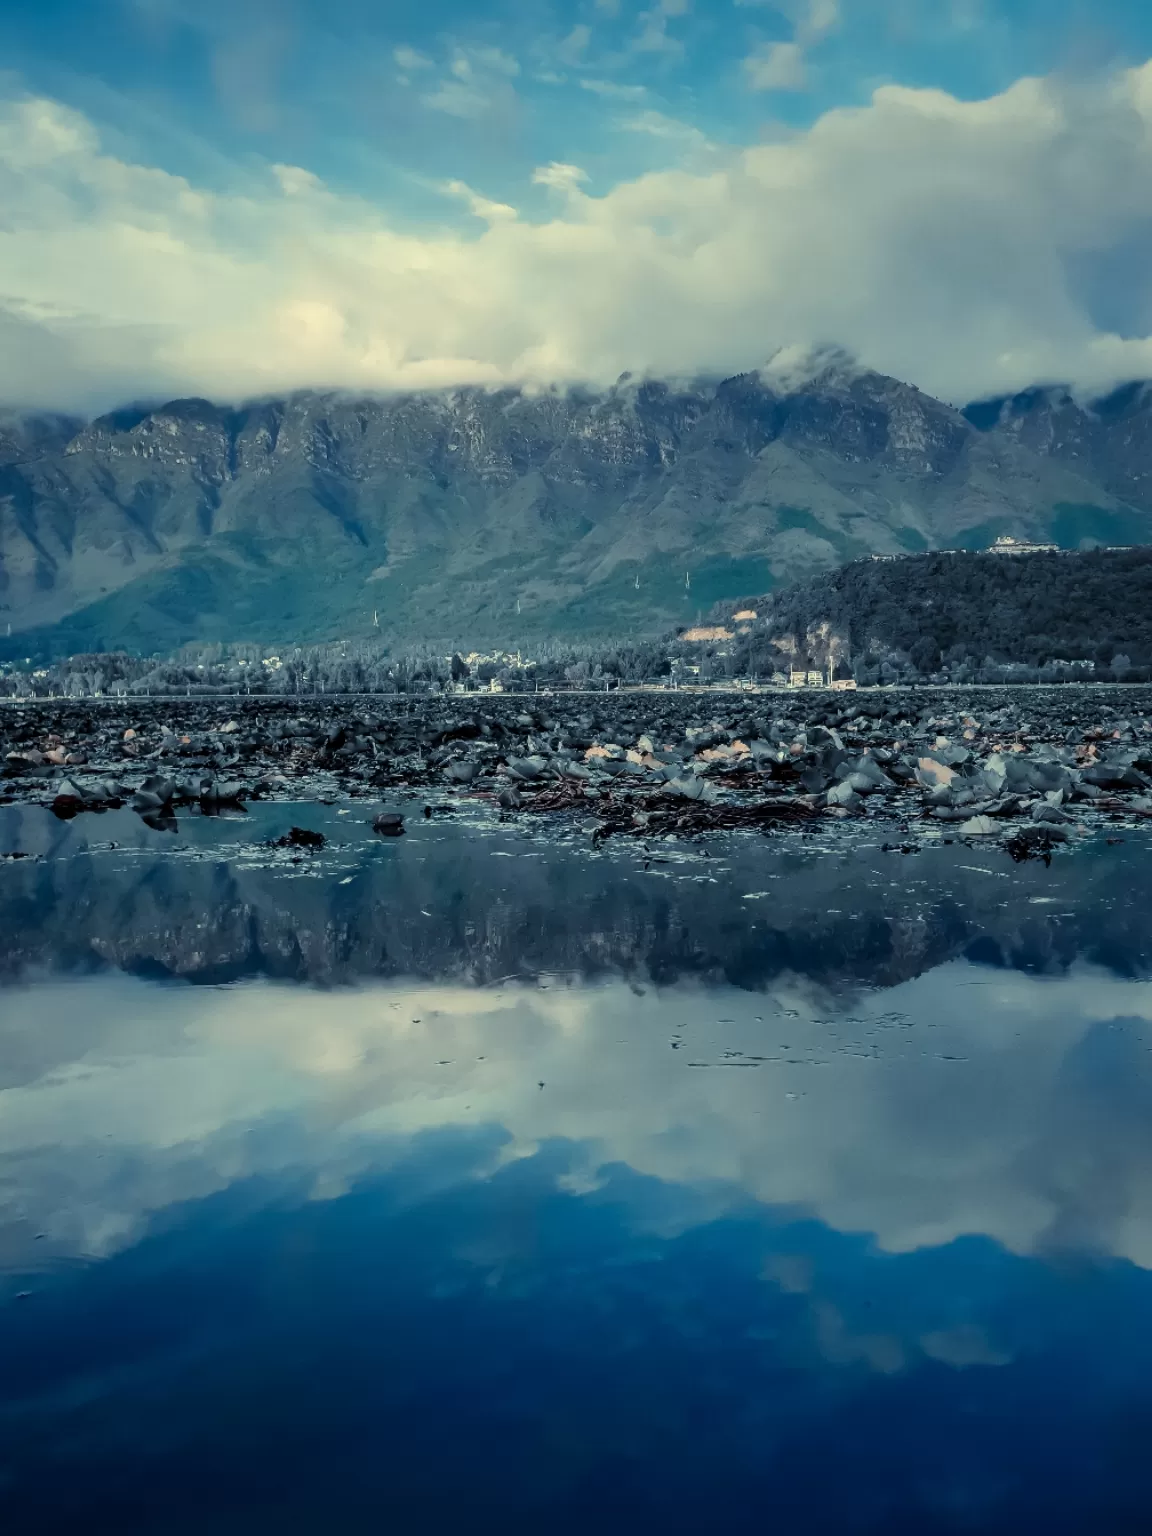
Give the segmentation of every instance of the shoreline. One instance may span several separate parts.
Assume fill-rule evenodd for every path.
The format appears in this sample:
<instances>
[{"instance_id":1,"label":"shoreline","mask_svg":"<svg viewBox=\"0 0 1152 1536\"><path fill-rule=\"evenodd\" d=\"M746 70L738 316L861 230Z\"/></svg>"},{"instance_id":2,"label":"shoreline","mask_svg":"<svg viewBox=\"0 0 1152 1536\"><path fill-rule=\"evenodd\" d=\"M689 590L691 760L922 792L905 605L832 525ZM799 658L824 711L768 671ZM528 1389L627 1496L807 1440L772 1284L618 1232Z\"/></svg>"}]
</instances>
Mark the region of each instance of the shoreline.
<instances>
[{"instance_id":1,"label":"shoreline","mask_svg":"<svg viewBox=\"0 0 1152 1536\"><path fill-rule=\"evenodd\" d=\"M605 694L386 696L217 700L174 698L12 704L0 716L0 803L48 805L61 819L125 805L168 830L175 808L197 806L207 813L257 800L290 801L417 799L428 816L467 802L490 805L504 818L577 822L591 837L692 838L708 832L854 821L903 837L946 832L1006 844L1016 856L1047 855L1088 829L1152 819L1152 686L1113 684L990 689L948 690L783 690L767 693L629 689Z\"/></svg>"}]
</instances>

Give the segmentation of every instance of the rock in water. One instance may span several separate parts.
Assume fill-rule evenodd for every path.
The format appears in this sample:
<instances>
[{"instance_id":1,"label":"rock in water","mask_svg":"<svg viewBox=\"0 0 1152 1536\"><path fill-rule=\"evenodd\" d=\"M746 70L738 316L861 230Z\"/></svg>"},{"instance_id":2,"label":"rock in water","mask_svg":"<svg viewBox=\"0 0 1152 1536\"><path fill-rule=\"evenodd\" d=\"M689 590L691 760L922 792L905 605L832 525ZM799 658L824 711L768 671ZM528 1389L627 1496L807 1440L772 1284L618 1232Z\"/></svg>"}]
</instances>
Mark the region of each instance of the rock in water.
<instances>
[{"instance_id":1,"label":"rock in water","mask_svg":"<svg viewBox=\"0 0 1152 1536\"><path fill-rule=\"evenodd\" d=\"M381 812L374 819L372 824L374 831L381 835L390 836L402 835L405 831L403 814L396 812Z\"/></svg>"},{"instance_id":2,"label":"rock in water","mask_svg":"<svg viewBox=\"0 0 1152 1536\"><path fill-rule=\"evenodd\" d=\"M272 841L269 846L277 848L298 848L312 850L317 850L325 846L326 840L324 834L307 829L293 826L288 833Z\"/></svg>"},{"instance_id":3,"label":"rock in water","mask_svg":"<svg viewBox=\"0 0 1152 1536\"><path fill-rule=\"evenodd\" d=\"M846 778L832 787L827 793L827 801L829 805L843 807L850 810L857 810L861 804L861 797Z\"/></svg>"},{"instance_id":4,"label":"rock in water","mask_svg":"<svg viewBox=\"0 0 1152 1536\"><path fill-rule=\"evenodd\" d=\"M59 785L51 807L53 813L58 819L69 820L85 809L85 796L81 788L68 779L64 779Z\"/></svg>"},{"instance_id":5,"label":"rock in water","mask_svg":"<svg viewBox=\"0 0 1152 1536\"><path fill-rule=\"evenodd\" d=\"M922 757L918 760L917 776L921 784L928 788L939 788L951 786L957 775L953 769L931 757Z\"/></svg>"},{"instance_id":6,"label":"rock in water","mask_svg":"<svg viewBox=\"0 0 1152 1536\"><path fill-rule=\"evenodd\" d=\"M139 792L155 796L160 804L165 805L172 800L175 787L173 781L160 775L151 775L142 782Z\"/></svg>"},{"instance_id":7,"label":"rock in water","mask_svg":"<svg viewBox=\"0 0 1152 1536\"><path fill-rule=\"evenodd\" d=\"M667 792L684 799L712 804L718 800L718 793L714 785L701 778L689 775L669 780L666 786Z\"/></svg>"},{"instance_id":8,"label":"rock in water","mask_svg":"<svg viewBox=\"0 0 1152 1536\"><path fill-rule=\"evenodd\" d=\"M962 835L977 836L995 836L1002 830L990 816L983 814L978 814L963 822L959 829Z\"/></svg>"},{"instance_id":9,"label":"rock in water","mask_svg":"<svg viewBox=\"0 0 1152 1536\"><path fill-rule=\"evenodd\" d=\"M450 761L446 766L444 772L449 781L462 784L467 784L472 782L476 775L478 764L474 761L463 759Z\"/></svg>"}]
</instances>

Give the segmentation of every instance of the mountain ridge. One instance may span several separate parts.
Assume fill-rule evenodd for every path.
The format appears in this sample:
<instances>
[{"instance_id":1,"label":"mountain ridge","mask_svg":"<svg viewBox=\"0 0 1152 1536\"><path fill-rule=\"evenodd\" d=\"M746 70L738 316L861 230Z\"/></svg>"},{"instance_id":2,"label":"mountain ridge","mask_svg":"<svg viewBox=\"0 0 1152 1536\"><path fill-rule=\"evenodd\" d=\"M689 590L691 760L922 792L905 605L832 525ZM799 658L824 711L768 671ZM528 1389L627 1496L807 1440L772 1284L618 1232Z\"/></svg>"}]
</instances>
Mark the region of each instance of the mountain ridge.
<instances>
[{"instance_id":1,"label":"mountain ridge","mask_svg":"<svg viewBox=\"0 0 1152 1536\"><path fill-rule=\"evenodd\" d=\"M1152 541L1152 406L1146 386L1132 385L1089 408L1058 387L958 410L902 382L832 361L799 384L756 373L690 383L622 380L614 390L458 390L378 397L312 391L233 407L195 399L126 408L84 423L59 415L0 420L0 624L7 656L107 649L167 650L187 641L251 639L273 644L376 633L396 643L657 634L721 599L809 575L860 554L985 545L1000 532L1076 543Z\"/></svg>"}]
</instances>

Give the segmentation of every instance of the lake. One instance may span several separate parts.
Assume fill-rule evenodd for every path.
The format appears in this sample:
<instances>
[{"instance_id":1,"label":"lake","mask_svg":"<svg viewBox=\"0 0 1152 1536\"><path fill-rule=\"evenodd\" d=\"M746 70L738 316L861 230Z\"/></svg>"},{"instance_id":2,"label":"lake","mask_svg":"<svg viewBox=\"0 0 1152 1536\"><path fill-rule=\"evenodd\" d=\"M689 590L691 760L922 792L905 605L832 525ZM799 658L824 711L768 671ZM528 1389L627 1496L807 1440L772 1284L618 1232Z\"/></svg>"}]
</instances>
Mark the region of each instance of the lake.
<instances>
[{"instance_id":1,"label":"lake","mask_svg":"<svg viewBox=\"0 0 1152 1536\"><path fill-rule=\"evenodd\" d=\"M813 1533L1146 1532L1152 1524L1152 1179L1152 862L1142 834L1099 839L1046 865L945 841L908 855L844 833L615 848L458 817L417 819L403 838L374 838L362 808L276 805L233 819L191 816L165 834L124 811L60 822L35 806L0 809L0 877L0 1515L9 1531L223 1532L696 1531ZM264 846L295 823L326 834L316 854Z\"/></svg>"}]
</instances>

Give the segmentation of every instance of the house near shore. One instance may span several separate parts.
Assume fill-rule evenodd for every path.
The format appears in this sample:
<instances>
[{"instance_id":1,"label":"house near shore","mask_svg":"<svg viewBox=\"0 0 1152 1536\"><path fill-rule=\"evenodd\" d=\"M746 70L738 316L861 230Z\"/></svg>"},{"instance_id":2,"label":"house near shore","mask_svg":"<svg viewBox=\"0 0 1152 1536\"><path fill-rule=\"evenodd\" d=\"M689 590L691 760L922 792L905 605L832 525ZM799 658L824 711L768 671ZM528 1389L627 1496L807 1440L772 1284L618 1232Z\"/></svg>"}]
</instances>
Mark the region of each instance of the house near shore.
<instances>
[{"instance_id":1,"label":"house near shore","mask_svg":"<svg viewBox=\"0 0 1152 1536\"><path fill-rule=\"evenodd\" d=\"M783 674L775 674L774 678L792 688L806 687L827 688L836 691L848 691L857 689L857 681L849 676L837 676L838 669L843 664L830 661L825 668L816 668L806 664L802 666L792 665L786 678Z\"/></svg>"},{"instance_id":2,"label":"house near shore","mask_svg":"<svg viewBox=\"0 0 1152 1536\"><path fill-rule=\"evenodd\" d=\"M826 679L823 670L806 666L798 667L794 665L790 669L787 680L788 686L793 688L804 687L820 687L825 686Z\"/></svg>"}]
</instances>

